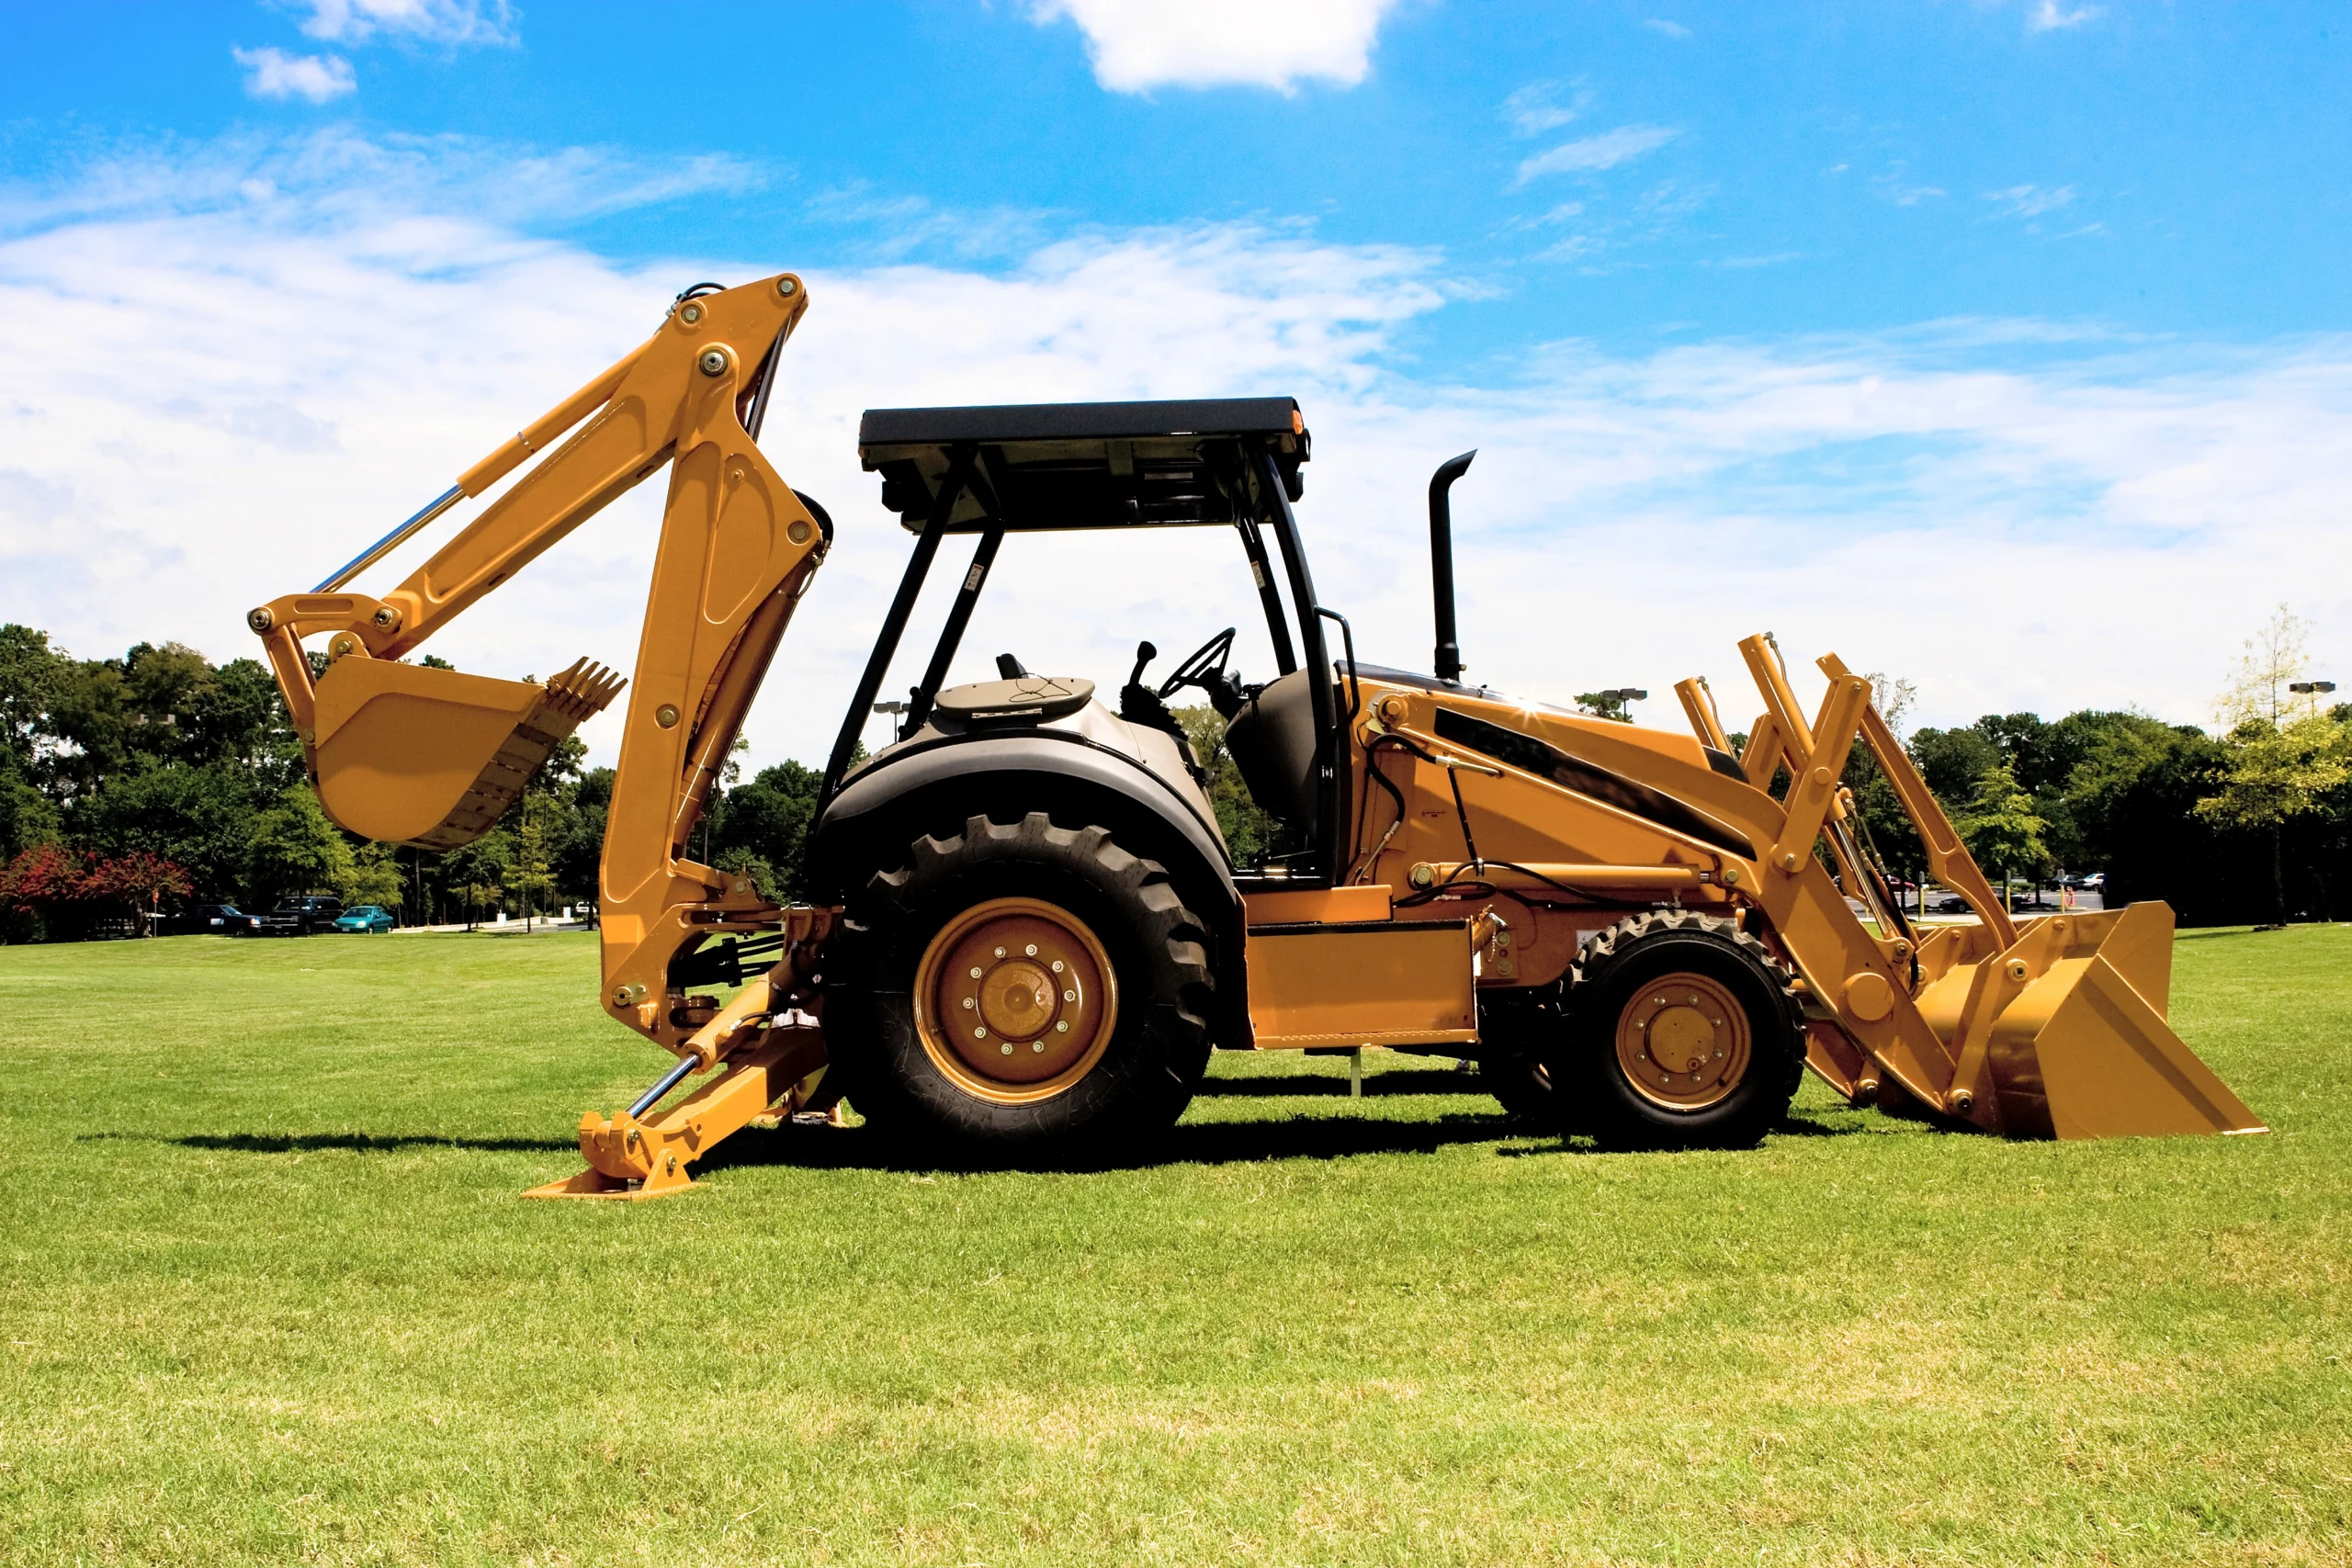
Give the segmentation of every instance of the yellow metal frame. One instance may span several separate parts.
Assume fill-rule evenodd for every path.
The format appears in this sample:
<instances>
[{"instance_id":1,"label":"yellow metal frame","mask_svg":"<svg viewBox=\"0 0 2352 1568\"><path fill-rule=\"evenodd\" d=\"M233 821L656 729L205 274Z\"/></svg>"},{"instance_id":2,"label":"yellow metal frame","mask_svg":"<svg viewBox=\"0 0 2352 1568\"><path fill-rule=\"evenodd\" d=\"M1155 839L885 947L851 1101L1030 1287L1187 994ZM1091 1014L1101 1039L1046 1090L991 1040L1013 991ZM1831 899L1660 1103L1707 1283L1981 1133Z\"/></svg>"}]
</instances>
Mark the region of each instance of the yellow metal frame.
<instances>
[{"instance_id":1,"label":"yellow metal frame","mask_svg":"<svg viewBox=\"0 0 2352 1568\"><path fill-rule=\"evenodd\" d=\"M680 302L650 339L460 476L455 491L479 498L533 457L538 460L400 585L379 597L344 591L282 595L248 616L266 650L330 816L371 835L416 824L421 812L391 796L417 789L416 770L388 772L382 736L438 753L438 780L496 774L495 756L477 755L503 723L526 751L554 726L533 726L535 712L601 706L616 684L584 664L544 688L396 663L605 506L667 465L672 470L620 748L600 873L603 998L608 1014L672 1051L715 1066L721 1055L700 1032L711 1010L669 987L670 961L683 948L723 934L774 931L788 918L741 880L693 861L685 848L794 610L827 548L822 528L743 427L755 375L808 310L808 289L790 273ZM354 688L338 723L363 723L370 705L401 705L349 761L322 751L322 710L341 685ZM746 1063L689 1101L706 1130L714 1124L707 1098L723 1088L729 1105L767 1077ZM797 942L820 942L830 912L792 911ZM333 663L314 682L301 639L325 633ZM653 1169L628 1179L661 1185ZM462 821L442 834L462 842Z\"/></svg>"},{"instance_id":2,"label":"yellow metal frame","mask_svg":"<svg viewBox=\"0 0 2352 1568\"><path fill-rule=\"evenodd\" d=\"M1870 683L1828 656L1825 699L1804 715L1769 637L1739 644L1765 705L1730 773L1730 739L1703 680L1676 687L1698 739L1507 702L1468 688L1401 684L1358 672L1352 760L1363 787L1339 829L1351 852L1334 888L1253 891L1246 897L1248 998L1258 1045L1477 1045L1476 988L1547 986L1565 976L1590 924L1666 902L1736 916L1795 972L1806 1002L1810 1065L1849 1098L1917 1106L1994 1131L2042 1137L2259 1128L2257 1122L2165 1024L2171 914L2161 907L2014 922L1872 705ZM757 448L744 417L808 300L799 278L785 274L681 301L650 339L464 473L447 495L311 592L287 594L252 612L328 813L355 832L443 849L495 823L561 738L618 694L617 677L583 660L541 685L408 665L403 657L616 497L668 465L672 469L622 738L601 866L603 1003L611 1015L713 1078L666 1112L583 1116L579 1137L590 1168L536 1195L642 1198L688 1186L687 1167L756 1116L808 1103L825 1067L808 985L837 912L777 907L685 852L746 713L828 544L819 522ZM1858 739L1871 750L1918 833L1935 874L1977 911L1979 924L1908 940L1891 919L1874 933L1849 909L1839 885L1875 897L1843 774ZM783 931L785 958L726 1005L672 987L680 952L721 935ZM480 498L513 475L513 483L398 587L378 598L347 590L349 580L460 498ZM1538 741L1622 784L1596 789L1522 767L1568 764L1470 754L1440 735L1440 706ZM314 680L302 639L324 635L329 664ZM1393 821L1376 808L1380 784L1395 789Z\"/></svg>"}]
</instances>

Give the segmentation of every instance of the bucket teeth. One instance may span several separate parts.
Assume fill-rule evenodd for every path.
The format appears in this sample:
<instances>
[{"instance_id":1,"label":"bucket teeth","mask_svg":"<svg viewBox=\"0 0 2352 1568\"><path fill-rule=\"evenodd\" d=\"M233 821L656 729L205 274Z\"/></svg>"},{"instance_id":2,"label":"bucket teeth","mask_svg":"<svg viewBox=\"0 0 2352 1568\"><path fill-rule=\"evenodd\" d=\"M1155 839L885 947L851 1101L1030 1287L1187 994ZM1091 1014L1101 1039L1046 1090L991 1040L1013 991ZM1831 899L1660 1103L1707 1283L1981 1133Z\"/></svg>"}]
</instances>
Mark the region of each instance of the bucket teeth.
<instances>
[{"instance_id":1,"label":"bucket teeth","mask_svg":"<svg viewBox=\"0 0 2352 1568\"><path fill-rule=\"evenodd\" d=\"M585 658L548 680L533 705L502 747L484 763L474 784L434 829L408 841L420 847L446 852L478 839L502 818L557 747L584 721L605 708L627 682L614 671Z\"/></svg>"},{"instance_id":2,"label":"bucket teeth","mask_svg":"<svg viewBox=\"0 0 2352 1568\"><path fill-rule=\"evenodd\" d=\"M606 707L626 683L624 679L607 668L584 658L546 682L545 709L564 716L573 728Z\"/></svg>"}]
</instances>

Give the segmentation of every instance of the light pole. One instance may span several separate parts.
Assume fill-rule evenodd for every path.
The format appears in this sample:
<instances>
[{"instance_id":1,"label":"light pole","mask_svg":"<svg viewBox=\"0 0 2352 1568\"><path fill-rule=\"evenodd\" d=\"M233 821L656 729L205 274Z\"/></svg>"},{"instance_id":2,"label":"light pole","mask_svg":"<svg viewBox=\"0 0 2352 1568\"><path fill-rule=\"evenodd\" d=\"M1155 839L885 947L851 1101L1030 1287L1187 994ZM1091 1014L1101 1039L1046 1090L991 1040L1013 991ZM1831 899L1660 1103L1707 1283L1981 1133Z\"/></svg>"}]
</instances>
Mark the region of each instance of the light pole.
<instances>
[{"instance_id":1,"label":"light pole","mask_svg":"<svg viewBox=\"0 0 2352 1568\"><path fill-rule=\"evenodd\" d=\"M1631 722L1630 713L1626 709L1630 702L1646 700L1649 694L1646 690L1629 687L1602 690L1594 694L1604 705L1604 716L1620 718L1626 722ZM1617 711L1610 713L1605 710L1612 704Z\"/></svg>"},{"instance_id":2,"label":"light pole","mask_svg":"<svg viewBox=\"0 0 2352 1568\"><path fill-rule=\"evenodd\" d=\"M2317 707L2317 697L2333 694L2337 690L2336 682L2329 681L2313 680L2290 682L2288 688L2290 694L2301 694L2312 698L2311 706L2315 714Z\"/></svg>"}]
</instances>

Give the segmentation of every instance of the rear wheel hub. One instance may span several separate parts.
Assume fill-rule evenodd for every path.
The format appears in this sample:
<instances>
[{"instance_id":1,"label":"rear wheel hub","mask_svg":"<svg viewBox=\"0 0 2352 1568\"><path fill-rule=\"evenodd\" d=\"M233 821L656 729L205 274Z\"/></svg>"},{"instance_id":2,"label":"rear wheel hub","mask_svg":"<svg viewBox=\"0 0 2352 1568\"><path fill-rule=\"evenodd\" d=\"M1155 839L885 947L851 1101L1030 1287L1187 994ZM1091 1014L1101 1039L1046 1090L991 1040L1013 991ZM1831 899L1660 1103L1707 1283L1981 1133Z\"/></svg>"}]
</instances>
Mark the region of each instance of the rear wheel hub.
<instances>
[{"instance_id":1,"label":"rear wheel hub","mask_svg":"<svg viewBox=\"0 0 2352 1568\"><path fill-rule=\"evenodd\" d=\"M1085 923L1057 906L1034 898L992 899L966 910L946 924L928 943L916 976L917 1024L922 1045L939 1069L967 1092L998 1103L1024 1103L1049 1098L1082 1079L1102 1057L1116 1023L1115 974L1101 943Z\"/></svg>"}]
</instances>

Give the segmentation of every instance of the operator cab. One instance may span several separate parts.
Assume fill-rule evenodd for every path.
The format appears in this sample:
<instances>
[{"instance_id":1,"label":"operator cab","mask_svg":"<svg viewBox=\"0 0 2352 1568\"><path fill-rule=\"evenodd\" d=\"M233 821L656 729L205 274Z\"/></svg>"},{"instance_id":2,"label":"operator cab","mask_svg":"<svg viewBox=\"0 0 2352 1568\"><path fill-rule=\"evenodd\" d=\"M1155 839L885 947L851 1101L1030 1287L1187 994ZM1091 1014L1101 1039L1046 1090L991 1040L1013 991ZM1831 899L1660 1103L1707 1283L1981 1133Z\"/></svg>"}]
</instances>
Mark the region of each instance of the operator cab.
<instances>
[{"instance_id":1,"label":"operator cab","mask_svg":"<svg viewBox=\"0 0 2352 1568\"><path fill-rule=\"evenodd\" d=\"M1353 660L1334 667L1323 622L1344 620L1317 604L1293 513L1312 443L1295 400L1277 399L868 410L860 427L860 457L881 479L881 497L917 541L828 765L823 792L827 818L863 814L890 777L939 777L950 749L985 744L988 752L963 756L967 779L991 769L1078 766L1072 747L1126 764L1120 786L1198 826L1238 885L1327 883L1336 873ZM1276 668L1250 682L1231 663L1238 629L1228 626L1153 681L1148 675L1159 649L1143 641L1113 707L1084 677L1028 670L1015 651L998 655L998 680L944 685L1005 535L1180 526L1231 529L1255 583ZM1283 825L1298 849L1262 865L1232 867L1207 790L1211 780L1169 703L1194 688L1225 723L1224 743L1257 806ZM892 742L854 771L855 750L935 558L950 535L973 536L976 544L921 678L907 694Z\"/></svg>"}]
</instances>

